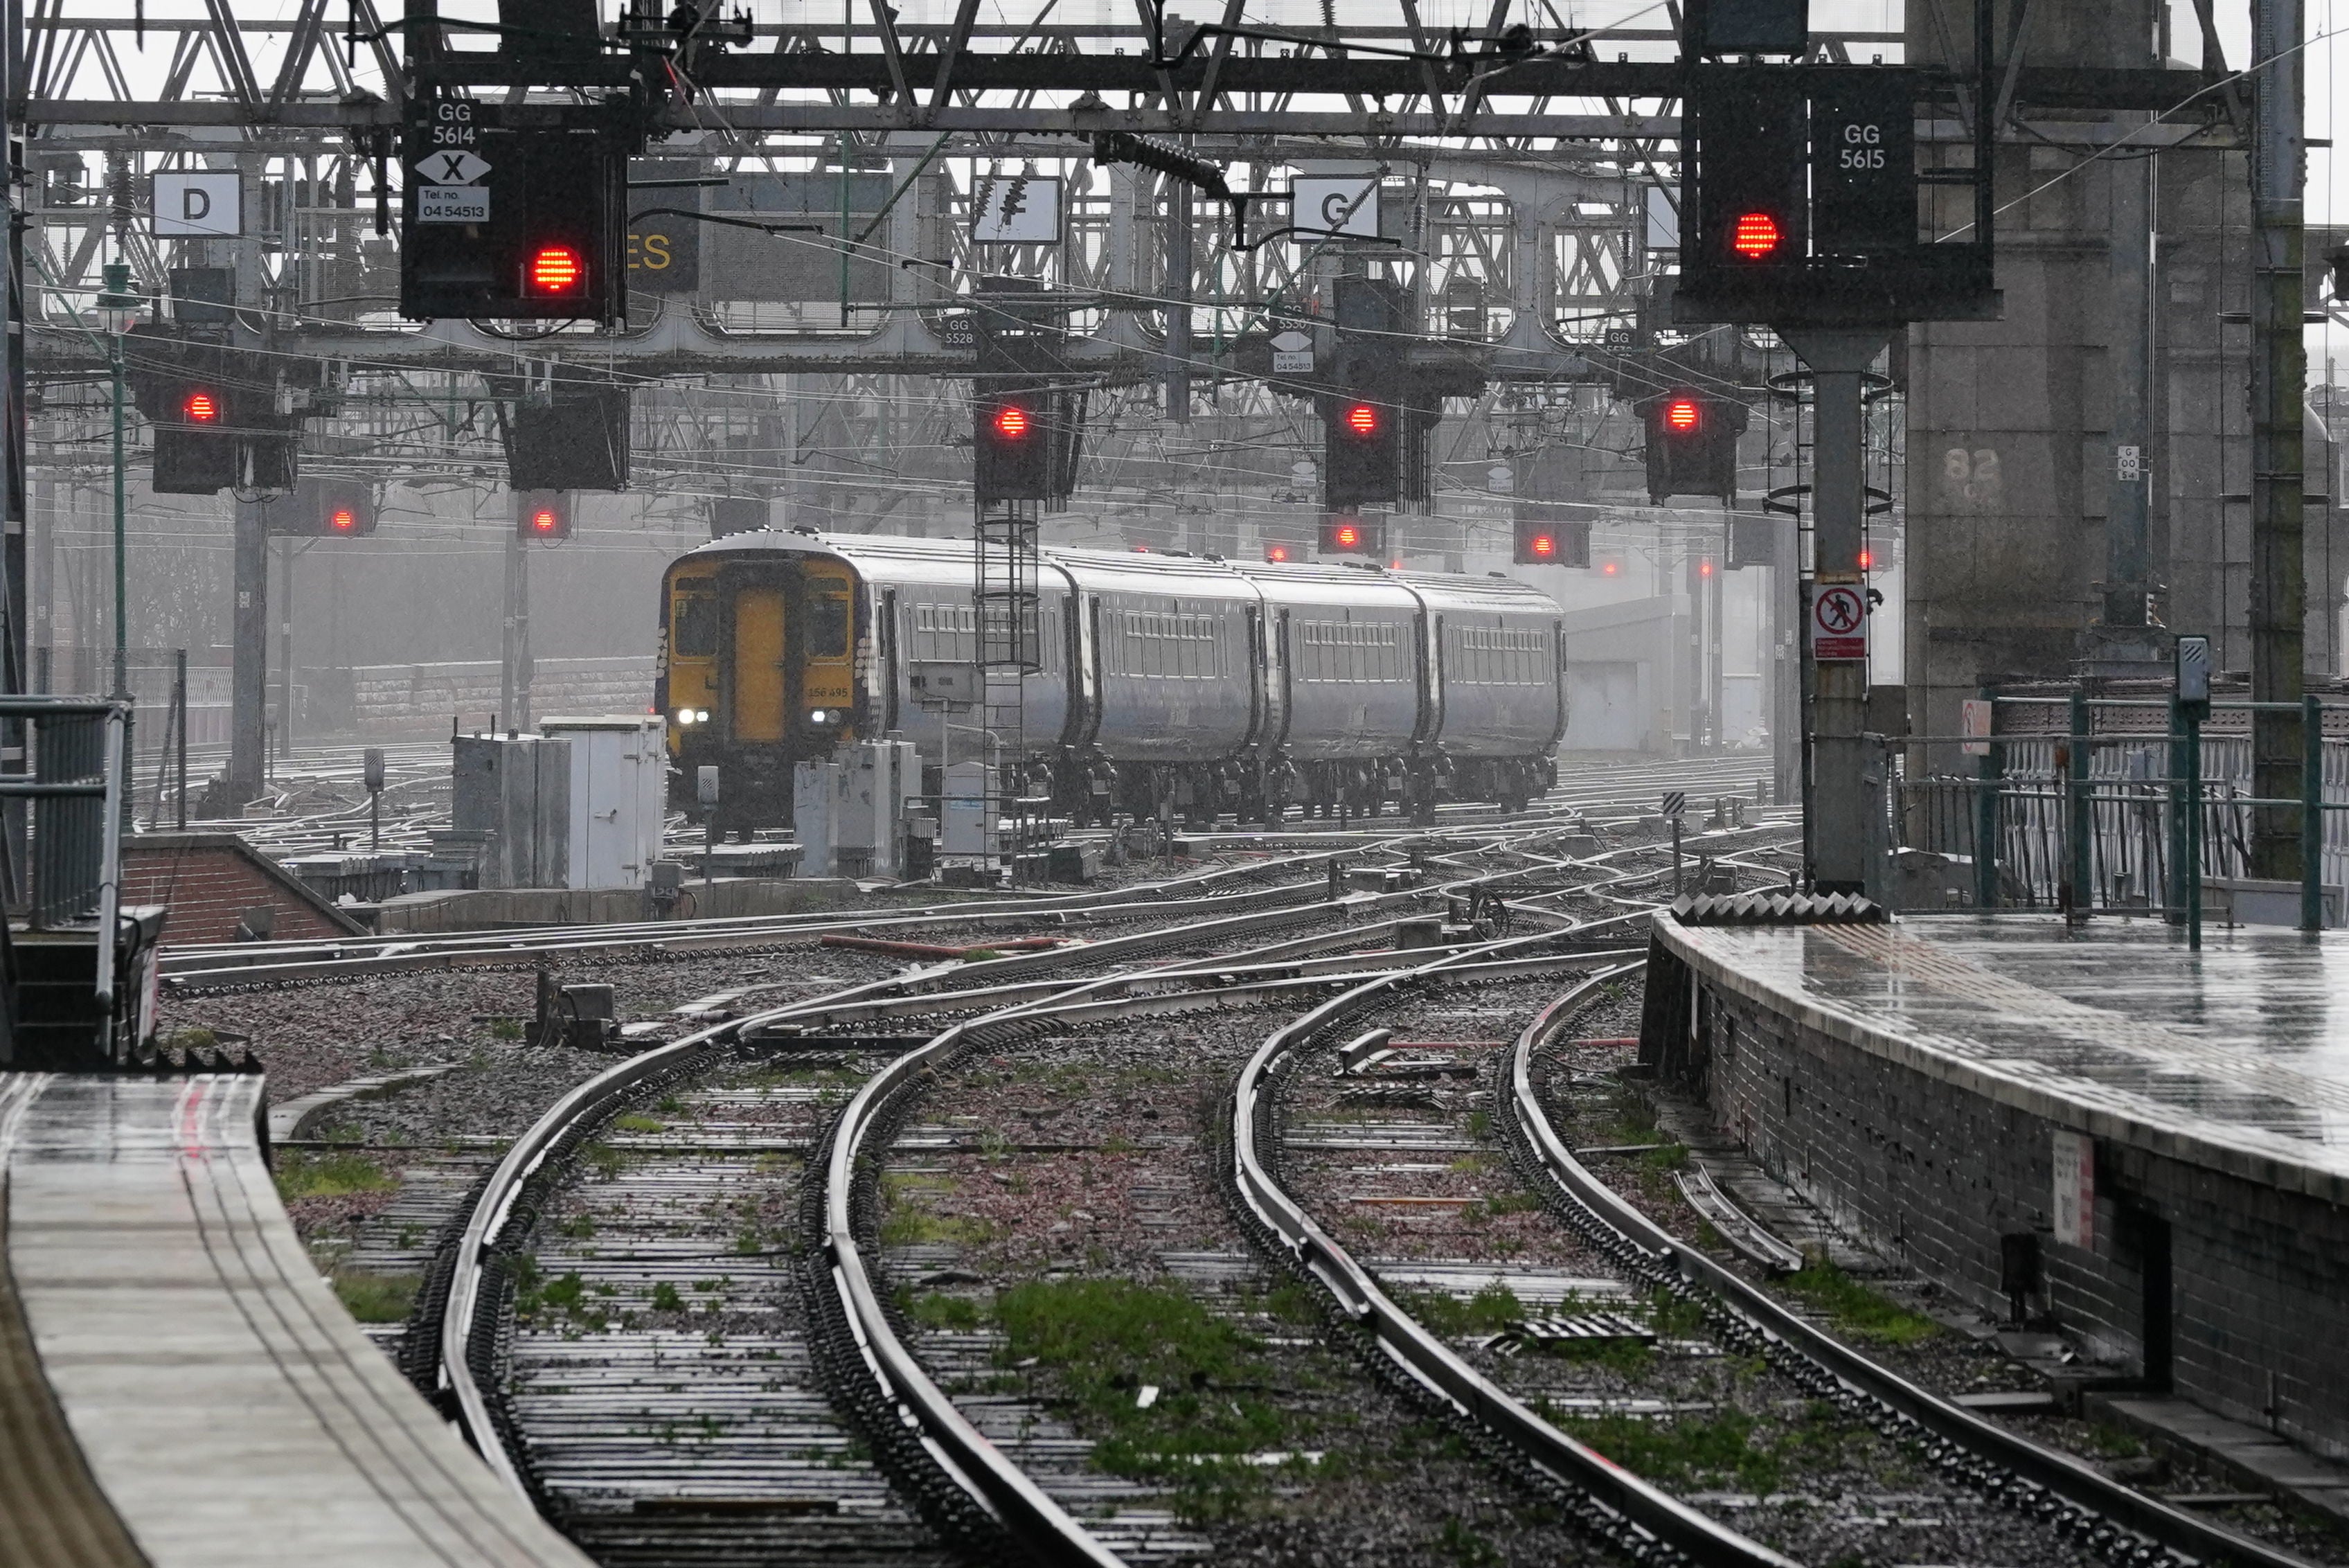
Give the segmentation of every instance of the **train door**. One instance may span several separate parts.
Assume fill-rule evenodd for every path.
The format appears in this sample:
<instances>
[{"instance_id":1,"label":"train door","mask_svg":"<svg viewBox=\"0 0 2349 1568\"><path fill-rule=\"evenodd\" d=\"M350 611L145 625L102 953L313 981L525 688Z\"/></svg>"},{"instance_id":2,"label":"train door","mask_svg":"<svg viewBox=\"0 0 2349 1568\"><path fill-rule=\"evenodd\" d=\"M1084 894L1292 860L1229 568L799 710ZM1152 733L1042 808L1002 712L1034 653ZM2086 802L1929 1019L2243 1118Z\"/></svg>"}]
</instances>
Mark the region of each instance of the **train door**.
<instances>
[{"instance_id":1,"label":"train door","mask_svg":"<svg viewBox=\"0 0 2349 1568\"><path fill-rule=\"evenodd\" d=\"M777 742L783 739L787 701L784 592L779 583L745 583L735 590L733 608L733 676L730 713L731 738L736 743Z\"/></svg>"},{"instance_id":2,"label":"train door","mask_svg":"<svg viewBox=\"0 0 2349 1568\"><path fill-rule=\"evenodd\" d=\"M1415 743L1425 744L1439 739L1444 726L1447 677L1444 659L1444 617L1422 609L1415 618L1423 647L1419 717L1413 738Z\"/></svg>"},{"instance_id":3,"label":"train door","mask_svg":"<svg viewBox=\"0 0 2349 1568\"><path fill-rule=\"evenodd\" d=\"M1291 612L1288 607L1278 609L1274 633L1270 640L1271 659L1267 677L1268 694L1277 694L1277 714L1269 728L1268 743L1285 744L1288 735L1294 706L1294 694L1292 686Z\"/></svg>"},{"instance_id":4,"label":"train door","mask_svg":"<svg viewBox=\"0 0 2349 1568\"><path fill-rule=\"evenodd\" d=\"M1085 593L1081 596L1083 607L1079 625L1081 641L1080 677L1081 696L1086 715L1078 734L1078 744L1091 744L1098 739L1106 705L1106 694L1102 660L1103 646L1101 602L1098 594Z\"/></svg>"},{"instance_id":5,"label":"train door","mask_svg":"<svg viewBox=\"0 0 2349 1568\"><path fill-rule=\"evenodd\" d=\"M1246 612L1249 680L1251 685L1250 743L1261 747L1277 744L1283 726L1283 699L1277 665L1275 629L1262 603L1247 605Z\"/></svg>"},{"instance_id":6,"label":"train door","mask_svg":"<svg viewBox=\"0 0 2349 1568\"><path fill-rule=\"evenodd\" d=\"M803 569L800 653L801 689L795 695L796 707L803 713L812 737L823 744L841 737L854 703L854 583L845 566L828 561L810 561Z\"/></svg>"},{"instance_id":7,"label":"train door","mask_svg":"<svg viewBox=\"0 0 2349 1568\"><path fill-rule=\"evenodd\" d=\"M1569 718L1564 622L1549 622L1548 634L1550 646L1547 672L1556 701L1554 722L1544 749L1554 749L1563 738Z\"/></svg>"},{"instance_id":8,"label":"train door","mask_svg":"<svg viewBox=\"0 0 2349 1568\"><path fill-rule=\"evenodd\" d=\"M1061 740L1067 746L1081 746L1089 741L1097 723L1098 699L1092 656L1094 641L1091 596L1072 589L1064 602L1062 636L1067 667L1067 705Z\"/></svg>"},{"instance_id":9,"label":"train door","mask_svg":"<svg viewBox=\"0 0 2349 1568\"><path fill-rule=\"evenodd\" d=\"M662 643L662 707L670 718L669 746L673 753L680 749L686 733L718 708L720 685L720 626L715 584L708 575L675 578Z\"/></svg>"}]
</instances>

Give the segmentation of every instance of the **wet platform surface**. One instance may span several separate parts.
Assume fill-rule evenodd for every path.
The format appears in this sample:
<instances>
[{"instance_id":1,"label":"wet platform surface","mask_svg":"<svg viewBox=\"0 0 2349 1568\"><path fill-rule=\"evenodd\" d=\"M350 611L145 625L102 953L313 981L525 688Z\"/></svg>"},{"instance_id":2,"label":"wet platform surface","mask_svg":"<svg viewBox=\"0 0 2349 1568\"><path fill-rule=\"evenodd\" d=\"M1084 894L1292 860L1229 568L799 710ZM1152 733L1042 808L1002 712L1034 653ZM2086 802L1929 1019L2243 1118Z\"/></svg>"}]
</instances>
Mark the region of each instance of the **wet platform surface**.
<instances>
[{"instance_id":1,"label":"wet platform surface","mask_svg":"<svg viewBox=\"0 0 2349 1568\"><path fill-rule=\"evenodd\" d=\"M1671 928L1666 940L1727 986L1833 1035L2083 1130L2335 1203L2349 1202L2349 932L2313 937L2278 927L2206 928L2202 951L2189 953L2182 933L2156 920L2099 919L2069 929L2058 917L2015 914L1909 917L1891 925Z\"/></svg>"},{"instance_id":2,"label":"wet platform surface","mask_svg":"<svg viewBox=\"0 0 2349 1568\"><path fill-rule=\"evenodd\" d=\"M587 1561L502 1485L362 1334L316 1272L286 1217L259 1149L260 1078L227 1075L155 1080L16 1075L0 1076L0 1160L5 1161L5 1277L33 1362L103 1499L150 1568L588 1568ZM11 1397L29 1405L46 1391L19 1385Z\"/></svg>"}]
</instances>

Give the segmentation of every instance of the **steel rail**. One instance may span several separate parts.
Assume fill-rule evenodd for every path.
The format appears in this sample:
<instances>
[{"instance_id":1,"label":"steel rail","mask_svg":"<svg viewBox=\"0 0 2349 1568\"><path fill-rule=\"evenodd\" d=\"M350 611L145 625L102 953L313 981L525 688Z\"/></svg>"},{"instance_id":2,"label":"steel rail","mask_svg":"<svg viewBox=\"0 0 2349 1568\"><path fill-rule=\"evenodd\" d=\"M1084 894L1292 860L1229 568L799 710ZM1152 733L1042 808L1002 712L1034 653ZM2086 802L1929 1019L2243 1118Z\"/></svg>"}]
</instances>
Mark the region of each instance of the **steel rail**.
<instances>
[{"instance_id":1,"label":"steel rail","mask_svg":"<svg viewBox=\"0 0 2349 1568\"><path fill-rule=\"evenodd\" d=\"M854 1212L856 1176L868 1139L897 1095L958 1054L964 1046L1004 1043L1056 1021L1077 1023L1142 1013L1251 1006L1287 992L1361 981L1361 973L1292 977L1172 995L1109 996L1097 993L1150 978L1148 971L1081 982L1053 999L1017 1004L952 1024L870 1076L841 1114L825 1151L821 1200L828 1274L867 1372L945 1469L1020 1546L1041 1561L1103 1568L1121 1563L972 1426L895 1332L857 1239ZM1592 959L1583 956L1534 961L1536 971ZM1510 947L1557 939L1546 933L1498 946ZM1527 965L1520 961L1487 966L1517 973ZM1416 975L1436 966L1422 964L1403 972ZM1496 944L1484 944L1471 952L1491 952ZM1097 994L1071 1002L1077 992Z\"/></svg>"},{"instance_id":2,"label":"steel rail","mask_svg":"<svg viewBox=\"0 0 2349 1568\"><path fill-rule=\"evenodd\" d=\"M985 1024L987 1033L1018 1033L1054 1012L1079 1017L1245 1005L1293 990L1381 983L1475 958L1563 940L1569 933L1547 932L1472 948L1437 963L1423 962L1372 981L1376 971L1324 972L1320 962L1296 962L1302 973L1238 980L1252 958L1303 946L1296 939L1224 955L1081 980L943 1031L869 1078L834 1125L823 1192L827 1258L860 1357L945 1474L1031 1551L1053 1560L1102 1568L1118 1562L971 1426L894 1334L856 1245L849 1206L855 1157L886 1096ZM508 1449L482 1385L481 1360L493 1336L484 1320L487 1256L532 1179L637 1086L723 1043L758 1043L791 1026L871 1016L879 1000L866 994L885 981L728 1021L632 1057L568 1092L510 1147L489 1179L458 1240L440 1342L439 1372L473 1442L502 1481L528 1499L533 1491ZM1024 985L891 998L893 1009L937 1011L986 1003ZM1222 918L1142 936L1182 944L1237 929L1233 919ZM1177 993L1111 994L1155 981L1206 980L1211 989ZM1032 961L1067 965L1090 950L1063 950L962 968L965 971ZM1439 888L1359 898L1362 906L1442 893ZM1493 972L1523 972L1527 960L1475 964ZM1555 863L1478 880L1503 880L1559 868ZM1348 933L1359 940L1392 926L1376 921ZM1530 961L1536 971L1578 960L1548 958ZM1587 932L1621 921L1613 918L1583 929Z\"/></svg>"},{"instance_id":3,"label":"steel rail","mask_svg":"<svg viewBox=\"0 0 2349 1568\"><path fill-rule=\"evenodd\" d=\"M1536 1051L1598 987L1645 968L1645 959L1590 977L1537 1015L1513 1045L1510 1062L1510 1106L1527 1148L1565 1201L1660 1270L1711 1293L1761 1337L1824 1370L1853 1395L1913 1422L1940 1443L1954 1445L2013 1473L2023 1484L2137 1533L2160 1548L2192 1560L2251 1568L2311 1568L2309 1561L2234 1532L2114 1481L2078 1459L2041 1446L1909 1381L1843 1344L1709 1256L1671 1235L1593 1175L1558 1137L1536 1093L1531 1064Z\"/></svg>"},{"instance_id":4,"label":"steel rail","mask_svg":"<svg viewBox=\"0 0 2349 1568\"><path fill-rule=\"evenodd\" d=\"M819 911L795 915L724 918L700 921L618 922L590 927L543 927L441 936L353 938L329 943L218 944L177 950L164 960L165 982L181 991L457 968L505 966L536 955L609 955L628 950L697 951L775 945L832 931L918 928L941 923L1016 922L1059 915L1087 915L1098 919L1131 919L1195 905L1201 891L1368 855L1404 853L1419 844L1447 842L1455 836L1539 838L1569 831L1566 825L1537 821L1435 829L1415 828L1340 848L1319 849L1102 891L921 906L899 911ZM1301 885L1207 894L1223 908L1288 901Z\"/></svg>"},{"instance_id":5,"label":"steel rail","mask_svg":"<svg viewBox=\"0 0 2349 1568\"><path fill-rule=\"evenodd\" d=\"M521 953L659 947L682 950L753 944L840 929L1027 920L1060 914L1121 915L1146 918L1155 906L1190 906L1199 895L1158 900L1150 895L1263 878L1330 860L1332 853L1313 853L1099 892L1014 902L994 901L923 906L898 911L812 911L804 914L715 919L705 921L650 921L453 933L443 937L394 935L324 943L222 944L180 950L171 956L170 980L181 985L249 983L303 975L358 974L457 966L469 956L487 963L511 962ZM1206 895L1211 898L1262 898L1262 891Z\"/></svg>"},{"instance_id":6,"label":"steel rail","mask_svg":"<svg viewBox=\"0 0 2349 1568\"><path fill-rule=\"evenodd\" d=\"M1411 1378L1560 1483L1585 1494L1634 1529L1702 1563L1758 1568L1799 1568L1794 1561L1726 1527L1566 1434L1476 1370L1387 1295L1371 1274L1313 1220L1267 1167L1259 1149L1259 1120L1271 1111L1268 1077L1281 1057L1367 1006L1379 993L1408 980L1485 965L1449 957L1418 968L1379 977L1329 1001L1270 1035L1241 1070L1232 1104L1233 1173L1243 1201L1299 1263L1330 1292L1348 1315L1369 1330L1378 1348ZM1478 958L1559 939L1568 932L1547 932L1472 950ZM1638 918L1627 915L1573 929L1581 932ZM1521 960L1510 967L1525 973L1573 959L1529 966Z\"/></svg>"},{"instance_id":7,"label":"steel rail","mask_svg":"<svg viewBox=\"0 0 2349 1568\"><path fill-rule=\"evenodd\" d=\"M296 975L356 974L453 966L465 956L479 954L482 962L510 962L515 951L643 946L686 950L739 944L750 937L852 926L916 925L948 920L1017 920L1051 913L1092 913L1142 907L1154 894L1254 880L1288 869L1366 855L1405 852L1419 845L1464 838L1532 836L1573 830L1562 818L1586 815L1592 803L1549 802L1513 817L1414 826L1392 831L1350 832L1344 845L1302 845L1278 858L1109 889L920 906L851 922L832 912L607 923L595 927L554 926L416 936L356 937L324 942L204 944L176 948L162 960L166 979L184 986L265 981ZM1249 834L1208 834L1209 837L1274 844L1321 836L1273 829Z\"/></svg>"},{"instance_id":8,"label":"steel rail","mask_svg":"<svg viewBox=\"0 0 2349 1568\"><path fill-rule=\"evenodd\" d=\"M512 1145L488 1180L458 1241L447 1305L440 1327L440 1376L476 1447L503 1483L528 1499L533 1491L502 1438L475 1361L489 1339L484 1288L489 1252L530 1181L584 1128L618 1106L637 1085L671 1069L689 1065L698 1053L727 1042L756 1043L781 1025L831 1021L860 1005L837 995L726 1022L634 1056L570 1091ZM1030 1550L1101 1568L1117 1563L968 1423L896 1339L855 1250L843 1197L836 1217L827 1206L828 1245L860 1355L918 1428L939 1468ZM894 1087L965 1035L971 1025L960 1022L882 1069L843 1115L833 1144L852 1158L870 1122L850 1119L878 1098L874 1086ZM1181 996L1141 995L1108 1006L1155 1012L1185 1003L1231 1007L1299 988L1324 988L1355 977L1318 973L1257 981ZM1150 977L1147 970L1082 980L1055 989L1047 1000L1000 1009L987 1016L995 1021L1041 1012L1056 999L1131 984ZM934 993L903 1000L935 1011L993 1000L999 987L965 993ZM1216 981L1231 966L1191 968L1187 976ZM849 1237L843 1264L840 1236Z\"/></svg>"}]
</instances>

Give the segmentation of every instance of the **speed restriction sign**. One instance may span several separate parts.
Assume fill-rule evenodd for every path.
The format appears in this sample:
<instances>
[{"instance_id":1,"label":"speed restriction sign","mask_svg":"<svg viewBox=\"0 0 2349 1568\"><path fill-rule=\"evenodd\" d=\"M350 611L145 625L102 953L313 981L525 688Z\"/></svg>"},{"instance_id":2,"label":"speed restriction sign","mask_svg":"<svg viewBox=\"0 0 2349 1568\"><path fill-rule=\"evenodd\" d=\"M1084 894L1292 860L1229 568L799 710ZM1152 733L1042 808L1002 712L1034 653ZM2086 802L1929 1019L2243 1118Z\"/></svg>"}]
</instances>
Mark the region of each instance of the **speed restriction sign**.
<instances>
[{"instance_id":1,"label":"speed restriction sign","mask_svg":"<svg viewBox=\"0 0 2349 1568\"><path fill-rule=\"evenodd\" d=\"M1865 600L1860 587L1839 585L1821 585L1815 592L1811 608L1810 630L1813 659L1817 661L1865 660L1868 656Z\"/></svg>"}]
</instances>

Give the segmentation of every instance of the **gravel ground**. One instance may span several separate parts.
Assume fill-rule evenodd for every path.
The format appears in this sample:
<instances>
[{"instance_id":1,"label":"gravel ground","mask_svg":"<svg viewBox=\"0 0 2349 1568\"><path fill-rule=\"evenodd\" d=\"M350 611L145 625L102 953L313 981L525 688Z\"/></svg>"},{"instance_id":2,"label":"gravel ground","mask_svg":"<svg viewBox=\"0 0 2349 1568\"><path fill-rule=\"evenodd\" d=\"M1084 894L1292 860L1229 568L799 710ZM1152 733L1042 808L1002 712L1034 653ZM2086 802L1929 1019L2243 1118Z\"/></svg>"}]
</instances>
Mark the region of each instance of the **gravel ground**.
<instances>
[{"instance_id":1,"label":"gravel ground","mask_svg":"<svg viewBox=\"0 0 2349 1568\"><path fill-rule=\"evenodd\" d=\"M1214 1183L1210 1164L1236 1066L1280 1018L1268 1012L1102 1026L965 1060L924 1098L886 1170L880 1240L927 1359L942 1376L1022 1402L1094 1441L1092 1468L1139 1485L1216 1561L1241 1563L1411 1565L1599 1560L1596 1547L1469 1453L1453 1430L1367 1376L1305 1289L1264 1269ZM957 1147L935 1149L940 1133L956 1135Z\"/></svg>"}]
</instances>

